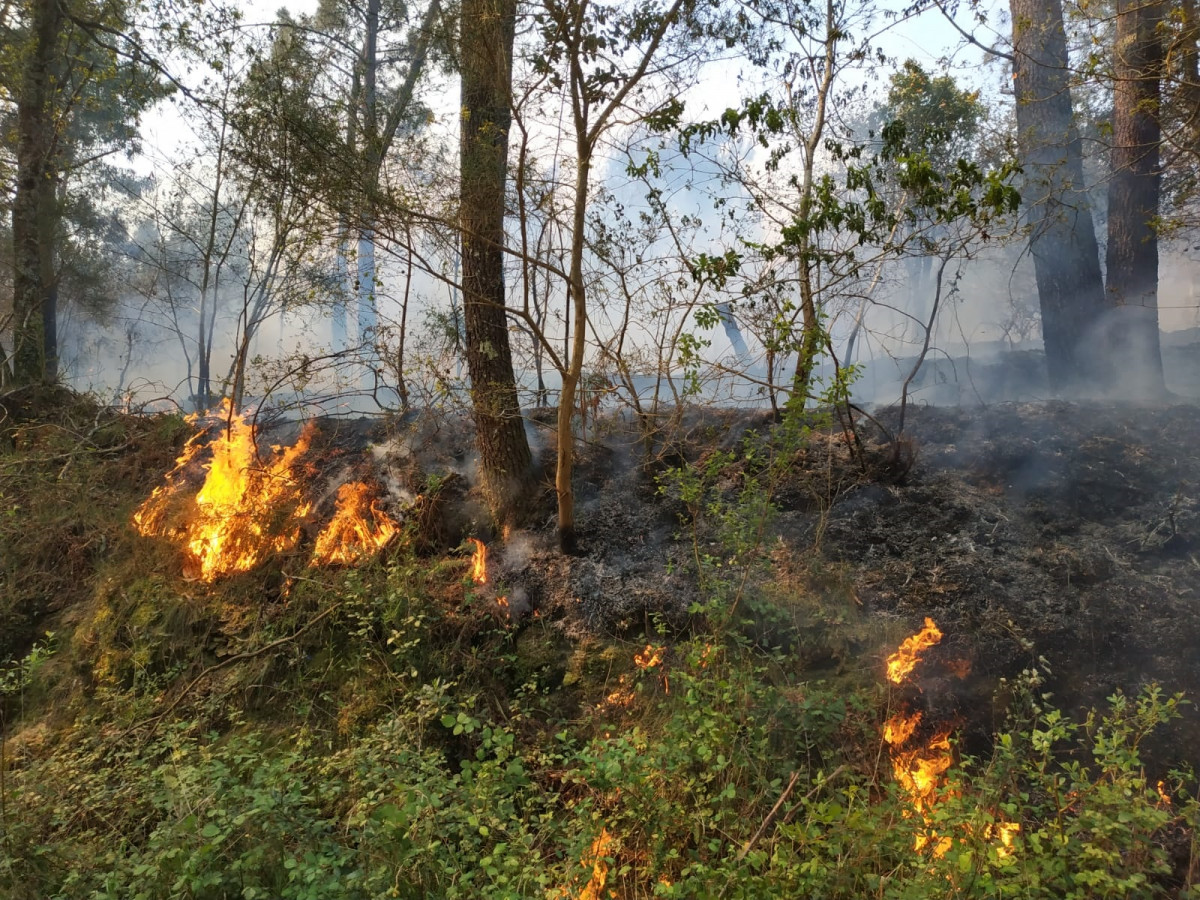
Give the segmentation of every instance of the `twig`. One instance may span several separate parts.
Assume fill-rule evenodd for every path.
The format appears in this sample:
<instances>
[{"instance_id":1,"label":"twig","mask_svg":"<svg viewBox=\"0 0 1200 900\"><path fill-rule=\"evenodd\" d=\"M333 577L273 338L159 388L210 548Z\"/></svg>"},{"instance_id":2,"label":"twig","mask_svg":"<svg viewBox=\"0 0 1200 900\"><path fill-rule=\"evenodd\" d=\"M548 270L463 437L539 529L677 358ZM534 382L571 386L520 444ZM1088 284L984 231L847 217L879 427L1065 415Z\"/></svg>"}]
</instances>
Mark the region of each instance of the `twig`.
<instances>
[{"instance_id":1,"label":"twig","mask_svg":"<svg viewBox=\"0 0 1200 900\"><path fill-rule=\"evenodd\" d=\"M934 0L934 4L946 20L966 41L987 53L1007 60L1012 63L1016 62L1014 54L1008 53L994 46L986 45L959 25L951 13L940 0Z\"/></svg>"},{"instance_id":2,"label":"twig","mask_svg":"<svg viewBox=\"0 0 1200 900\"><path fill-rule=\"evenodd\" d=\"M831 782L846 769L846 765L840 765L824 779L816 785L805 795L804 800L806 801L810 799L815 795L817 791L826 786ZM783 824L788 824L791 820L798 806L790 810L783 820Z\"/></svg>"},{"instance_id":3,"label":"twig","mask_svg":"<svg viewBox=\"0 0 1200 900\"><path fill-rule=\"evenodd\" d=\"M746 842L736 857L736 862L741 862L753 848L766 831L783 805L787 800L795 786L800 776L799 772L793 772L789 781L776 803L761 824L756 832L750 840Z\"/></svg>"},{"instance_id":4,"label":"twig","mask_svg":"<svg viewBox=\"0 0 1200 900\"><path fill-rule=\"evenodd\" d=\"M744 845L736 858L736 862L742 862L766 832L793 790L800 777L800 772L793 772L788 783L775 804L762 822L754 835ZM831 781L846 768L842 764L827 777L813 787L804 799L808 800L819 790ZM730 882L726 883L719 896L723 897L727 891ZM785 825L790 819L792 814L791 812L784 818Z\"/></svg>"}]
</instances>

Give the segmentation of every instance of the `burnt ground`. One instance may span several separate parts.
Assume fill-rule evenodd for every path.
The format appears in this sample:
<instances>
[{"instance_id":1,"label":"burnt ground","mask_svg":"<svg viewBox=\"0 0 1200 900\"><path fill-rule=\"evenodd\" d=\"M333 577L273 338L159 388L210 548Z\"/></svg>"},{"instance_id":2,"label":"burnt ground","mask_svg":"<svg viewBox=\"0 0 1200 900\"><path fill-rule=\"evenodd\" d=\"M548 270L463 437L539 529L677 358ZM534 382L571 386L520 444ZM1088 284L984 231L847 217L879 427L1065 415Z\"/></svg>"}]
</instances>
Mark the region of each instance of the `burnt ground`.
<instances>
[{"instance_id":1,"label":"burnt ground","mask_svg":"<svg viewBox=\"0 0 1200 900\"><path fill-rule=\"evenodd\" d=\"M954 409L910 408L907 429L916 459L909 472L866 474L838 442L823 438L796 463L794 475L776 497L780 510L768 540L839 574L865 618L891 621L892 633L914 630L930 615L947 636L928 658L922 702L960 720L967 748L983 750L1001 715L993 699L1001 680L1036 666L1049 672L1047 686L1059 706L1071 712L1098 705L1118 689L1132 695L1149 682L1194 695L1200 685L1200 420L1194 406L1142 409L1051 402ZM653 621L685 626L688 606L700 597L688 565L689 546L680 531L677 507L659 496L652 478L623 450L591 446L579 469L580 521L586 535L583 557L568 560L555 554L550 525L510 541L511 550L500 555L501 577L524 588L531 604L566 631L594 629L627 634L650 628ZM703 457L706 446L733 446L747 427L762 426L762 416L713 413L705 426L694 430L688 457ZM1200 719L1191 711L1166 745L1147 749L1151 759L1200 761ZM878 663L883 649L861 640L848 649Z\"/></svg>"},{"instance_id":2,"label":"burnt ground","mask_svg":"<svg viewBox=\"0 0 1200 900\"><path fill-rule=\"evenodd\" d=\"M915 461L908 471L856 462L836 435L816 435L807 453L799 454L775 497L779 512L762 544L767 563L750 583L750 592L828 594L829 607L798 618L816 633L812 647L795 648L814 679L855 665L869 679L880 679L884 654L930 615L946 634L923 668L920 702L941 717L957 717L968 749L984 750L1001 714L993 701L999 682L1035 665L1050 671L1048 689L1068 712L1099 705L1118 688L1130 694L1154 680L1170 691L1200 694L1200 417L1195 405L1140 409L1052 402L965 408L912 407L906 426ZM656 478L670 463L704 461L713 449L737 450L743 437L768 427L763 413L710 410L697 413L651 466L620 421L591 427L581 450L576 479L582 555L568 559L556 552L553 491L547 482L542 515L529 530L502 538L488 529L486 512L474 491L474 458L469 423L438 416L319 423L307 476L321 491L314 499L326 509L340 480L374 475L387 488L393 513L419 511L429 556L466 551L462 540L473 535L490 543L496 587L506 592L519 628L534 612L571 641L598 631L636 641L658 626L676 632L701 624L688 610L705 596L697 585L682 505L661 494ZM1150 749L1160 760L1200 761L1200 717L1192 710L1166 746ZM549 472L554 450L548 429L531 426L535 447ZM868 457L877 461L886 451L884 439L863 419ZM268 439L288 444L295 428L282 424ZM738 479L718 477L717 490L731 497ZM884 412L880 422L894 429L895 416ZM861 627L837 631L856 616ZM703 549L719 553L712 534Z\"/></svg>"},{"instance_id":3,"label":"burnt ground","mask_svg":"<svg viewBox=\"0 0 1200 900\"><path fill-rule=\"evenodd\" d=\"M964 708L991 708L990 695L1000 679L1045 660L1056 701L1069 709L1097 705L1119 688L1128 694L1155 680L1169 691L1195 692L1200 685L1200 422L1195 406L1143 409L1051 403L998 405L985 409L917 409L907 429L916 446L916 465L901 484L861 483L841 494L831 503L820 553L849 567L857 594L868 610L919 621L931 615L947 635L940 652L968 659L973 675L957 692ZM1186 751L1187 759L1200 763L1194 739L1163 752ZM1177 737L1200 737L1194 715ZM802 533L805 514L784 513ZM974 721L978 737L992 722Z\"/></svg>"}]
</instances>

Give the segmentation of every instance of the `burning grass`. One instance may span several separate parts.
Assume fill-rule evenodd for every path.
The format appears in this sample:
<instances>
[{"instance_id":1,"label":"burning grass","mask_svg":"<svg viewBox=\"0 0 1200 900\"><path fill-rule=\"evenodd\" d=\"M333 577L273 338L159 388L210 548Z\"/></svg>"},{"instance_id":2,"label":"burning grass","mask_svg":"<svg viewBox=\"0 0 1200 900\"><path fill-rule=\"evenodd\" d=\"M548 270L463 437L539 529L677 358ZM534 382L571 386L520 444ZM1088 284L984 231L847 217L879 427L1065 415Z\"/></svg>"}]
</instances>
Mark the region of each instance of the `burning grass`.
<instances>
[{"instance_id":1,"label":"burning grass","mask_svg":"<svg viewBox=\"0 0 1200 900\"><path fill-rule=\"evenodd\" d=\"M338 490L336 510L333 517L317 537L312 554L311 565L353 564L373 555L385 546L399 531L399 525L380 507L376 492L367 483L355 481L343 484Z\"/></svg>"},{"instance_id":2,"label":"burning grass","mask_svg":"<svg viewBox=\"0 0 1200 900\"><path fill-rule=\"evenodd\" d=\"M951 729L943 725L928 734L921 729L923 713L905 708L891 716L883 725L882 736L889 749L893 775L906 796L910 808L905 815L917 814L926 827L915 836L913 848L915 853L930 852L936 859L944 856L954 847L954 837L938 833L933 824L939 804L955 794L955 789L947 787L947 776L955 760L950 740ZM903 640L898 650L887 658L886 665L887 680L896 685L904 685L922 660L922 654L938 644L944 636L933 620L927 617L921 630ZM1012 854L1014 840L1022 828L1018 823L1001 821L988 824L982 833L985 838L994 841L1003 857ZM962 673L969 671L969 666L960 660L948 666L951 671Z\"/></svg>"},{"instance_id":3,"label":"burning grass","mask_svg":"<svg viewBox=\"0 0 1200 900\"><path fill-rule=\"evenodd\" d=\"M214 420L219 430L210 440L207 429L196 432L164 481L134 513L133 525L142 536L165 536L182 550L184 578L210 583L224 577L253 570L269 558L290 552L299 542L303 528L313 513L312 492L302 461L308 452L314 435L311 423L289 447L273 446L267 456L260 455L258 433L248 415L234 415L226 404ZM353 565L373 556L399 533L399 524L381 508L378 491L366 482L350 481L338 487L336 509L315 540L310 565ZM204 479L197 490L192 487L189 475L199 469Z\"/></svg>"},{"instance_id":4,"label":"burning grass","mask_svg":"<svg viewBox=\"0 0 1200 900\"><path fill-rule=\"evenodd\" d=\"M305 496L301 479L295 470L298 460L307 452L313 432L306 430L290 448L273 447L269 458L260 458L256 429L246 416L233 415L227 405L218 416L225 424L214 439L206 443L202 431L191 439L172 471L133 516L134 527L144 536L166 536L180 547L184 555L184 577L207 582L254 569L267 558L291 550L299 540L303 521L312 508ZM208 459L202 463L204 478L201 486L193 495L183 474L205 453ZM178 520L172 514L179 498L184 498Z\"/></svg>"},{"instance_id":5,"label":"burning grass","mask_svg":"<svg viewBox=\"0 0 1200 900\"><path fill-rule=\"evenodd\" d=\"M467 542L474 548L471 559L470 568L471 580L480 590L489 595L494 595L494 601L497 607L506 613L510 611L509 602L507 596L496 594L488 562L488 548L483 542L475 538L467 538Z\"/></svg>"}]
</instances>

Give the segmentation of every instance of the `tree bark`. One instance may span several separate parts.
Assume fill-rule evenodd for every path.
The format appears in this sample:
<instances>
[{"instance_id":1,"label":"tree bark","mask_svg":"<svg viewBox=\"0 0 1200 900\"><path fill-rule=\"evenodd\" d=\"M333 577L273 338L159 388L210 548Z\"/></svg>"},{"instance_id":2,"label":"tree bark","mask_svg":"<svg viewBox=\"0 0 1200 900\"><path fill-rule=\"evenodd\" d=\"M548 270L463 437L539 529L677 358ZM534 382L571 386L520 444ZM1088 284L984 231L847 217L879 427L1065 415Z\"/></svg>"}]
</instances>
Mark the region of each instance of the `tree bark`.
<instances>
[{"instance_id":1,"label":"tree bark","mask_svg":"<svg viewBox=\"0 0 1200 900\"><path fill-rule=\"evenodd\" d=\"M461 11L461 71L462 117L460 169L460 225L461 229L463 308L472 399L485 496L495 519L503 525L516 525L525 514L534 483L531 453L520 413L509 342L503 263L505 196L508 136L511 121L510 102L511 69L516 15L516 0L464 0Z\"/></svg>"},{"instance_id":2,"label":"tree bark","mask_svg":"<svg viewBox=\"0 0 1200 900\"><path fill-rule=\"evenodd\" d=\"M1108 307L1103 285L1093 218L1084 189L1081 144L1073 119L1061 0L1010 0L1013 29L1013 60L1018 142L1025 173L1023 193L1030 226L1030 251L1034 261L1050 387L1056 392L1102 384L1108 380L1098 356L1088 346Z\"/></svg>"},{"instance_id":3,"label":"tree bark","mask_svg":"<svg viewBox=\"0 0 1200 900\"><path fill-rule=\"evenodd\" d=\"M64 19L59 0L35 0L32 6L31 45L17 99L17 178L12 213L13 266L13 380L16 385L57 380L57 300L55 254L59 220L58 203L57 137L54 109L54 71Z\"/></svg>"},{"instance_id":4,"label":"tree bark","mask_svg":"<svg viewBox=\"0 0 1200 900\"><path fill-rule=\"evenodd\" d=\"M1163 14L1162 3L1145 3L1140 0L1118 0L1116 28L1112 168L1108 199L1107 290L1115 309L1107 332L1110 353L1119 379L1120 392L1129 399L1153 399L1165 396L1157 303L1158 269L1158 245L1156 224L1159 208L1161 173L1159 158L1161 134L1158 116L1164 45L1158 30Z\"/></svg>"}]
</instances>

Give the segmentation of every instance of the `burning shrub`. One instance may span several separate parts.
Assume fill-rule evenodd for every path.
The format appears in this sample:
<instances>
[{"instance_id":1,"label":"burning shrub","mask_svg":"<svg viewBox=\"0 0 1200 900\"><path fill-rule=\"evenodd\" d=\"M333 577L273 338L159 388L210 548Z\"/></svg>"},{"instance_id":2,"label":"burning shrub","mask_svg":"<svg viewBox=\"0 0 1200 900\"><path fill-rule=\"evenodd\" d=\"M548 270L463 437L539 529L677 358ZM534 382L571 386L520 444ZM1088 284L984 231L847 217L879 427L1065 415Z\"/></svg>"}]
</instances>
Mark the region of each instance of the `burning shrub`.
<instances>
[{"instance_id":1,"label":"burning shrub","mask_svg":"<svg viewBox=\"0 0 1200 900\"><path fill-rule=\"evenodd\" d=\"M267 459L260 457L257 430L247 416L232 415L227 403L217 418L221 430L209 441L206 430L194 434L165 480L137 510L132 521L140 535L166 535L184 551L184 577L205 582L254 569L268 558L295 548L301 536L301 529L313 508L299 464L308 451L314 433L311 422L290 447L273 447ZM355 564L375 554L399 532L399 525L380 507L378 491L364 481L351 481L339 486L335 512L315 541L311 565ZM203 483L193 494L190 477L198 467L203 473Z\"/></svg>"}]
</instances>

